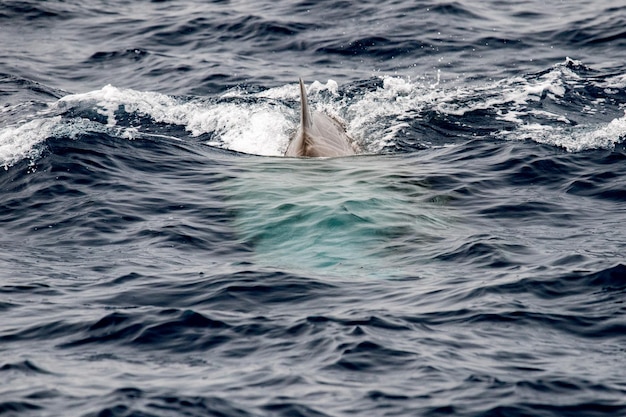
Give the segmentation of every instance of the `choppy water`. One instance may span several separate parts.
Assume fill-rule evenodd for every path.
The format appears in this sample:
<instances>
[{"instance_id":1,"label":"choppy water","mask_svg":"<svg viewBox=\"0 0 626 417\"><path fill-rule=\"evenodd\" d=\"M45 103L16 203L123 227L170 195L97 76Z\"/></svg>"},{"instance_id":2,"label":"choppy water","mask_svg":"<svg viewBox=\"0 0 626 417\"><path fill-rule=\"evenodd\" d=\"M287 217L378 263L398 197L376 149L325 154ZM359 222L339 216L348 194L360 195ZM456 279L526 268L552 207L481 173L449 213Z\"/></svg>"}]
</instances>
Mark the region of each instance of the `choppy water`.
<instances>
[{"instance_id":1,"label":"choppy water","mask_svg":"<svg viewBox=\"0 0 626 417\"><path fill-rule=\"evenodd\" d=\"M3 1L0 14L0 415L36 416L626 416L626 148L626 8L621 1L587 2L372 2L114 1ZM365 153L352 158L298 159L281 157L296 126L299 108L296 79L306 79L312 106L342 120Z\"/></svg>"}]
</instances>

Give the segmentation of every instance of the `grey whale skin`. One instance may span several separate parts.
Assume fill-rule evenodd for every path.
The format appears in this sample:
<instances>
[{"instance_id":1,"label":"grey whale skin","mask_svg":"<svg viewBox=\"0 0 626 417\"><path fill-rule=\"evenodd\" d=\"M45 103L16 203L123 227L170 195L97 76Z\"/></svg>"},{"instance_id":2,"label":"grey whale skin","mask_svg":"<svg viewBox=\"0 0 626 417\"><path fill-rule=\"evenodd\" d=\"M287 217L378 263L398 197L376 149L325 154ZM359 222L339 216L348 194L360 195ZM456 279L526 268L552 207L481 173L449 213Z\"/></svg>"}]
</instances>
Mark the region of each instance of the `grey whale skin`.
<instances>
[{"instance_id":1,"label":"grey whale skin","mask_svg":"<svg viewBox=\"0 0 626 417\"><path fill-rule=\"evenodd\" d=\"M333 118L323 113L316 111L310 111L308 104L306 89L301 78L299 80L301 101L300 124L295 136L291 139L284 156L293 157L334 157L356 155L356 149L351 138L347 134L341 123Z\"/></svg>"}]
</instances>

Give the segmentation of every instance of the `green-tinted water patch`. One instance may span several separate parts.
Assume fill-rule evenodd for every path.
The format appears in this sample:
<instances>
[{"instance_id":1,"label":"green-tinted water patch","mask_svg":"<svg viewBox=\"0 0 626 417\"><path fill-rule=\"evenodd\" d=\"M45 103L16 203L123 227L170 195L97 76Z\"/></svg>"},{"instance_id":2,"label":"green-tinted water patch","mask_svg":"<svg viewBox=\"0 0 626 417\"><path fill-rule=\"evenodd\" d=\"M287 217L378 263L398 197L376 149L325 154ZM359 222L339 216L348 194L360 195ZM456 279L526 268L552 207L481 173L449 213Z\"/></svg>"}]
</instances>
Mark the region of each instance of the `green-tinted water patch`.
<instances>
[{"instance_id":1,"label":"green-tinted water patch","mask_svg":"<svg viewBox=\"0 0 626 417\"><path fill-rule=\"evenodd\" d=\"M228 183L228 201L235 213L235 230L242 242L253 249L253 260L258 266L345 276L371 276L392 277L415 273L417 265L429 262L428 246L443 239L453 225L451 209L428 186L424 169L417 158L382 156L356 157L331 159L248 158L239 160L237 166L238 171Z\"/></svg>"}]
</instances>

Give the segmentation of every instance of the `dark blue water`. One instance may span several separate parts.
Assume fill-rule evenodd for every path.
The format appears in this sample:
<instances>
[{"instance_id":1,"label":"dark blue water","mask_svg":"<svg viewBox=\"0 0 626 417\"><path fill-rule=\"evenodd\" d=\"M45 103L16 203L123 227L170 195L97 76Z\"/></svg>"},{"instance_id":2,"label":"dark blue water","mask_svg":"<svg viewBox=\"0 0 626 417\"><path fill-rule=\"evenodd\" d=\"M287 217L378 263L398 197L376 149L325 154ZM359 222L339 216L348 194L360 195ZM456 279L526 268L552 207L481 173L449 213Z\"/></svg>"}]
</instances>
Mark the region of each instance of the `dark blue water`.
<instances>
[{"instance_id":1,"label":"dark blue water","mask_svg":"<svg viewBox=\"0 0 626 417\"><path fill-rule=\"evenodd\" d=\"M3 1L0 5L0 416L626 416L626 8L621 1L516 2L304 1ZM342 120L365 154L336 159L297 159L281 157L298 123L298 77L305 78L312 106Z\"/></svg>"}]
</instances>

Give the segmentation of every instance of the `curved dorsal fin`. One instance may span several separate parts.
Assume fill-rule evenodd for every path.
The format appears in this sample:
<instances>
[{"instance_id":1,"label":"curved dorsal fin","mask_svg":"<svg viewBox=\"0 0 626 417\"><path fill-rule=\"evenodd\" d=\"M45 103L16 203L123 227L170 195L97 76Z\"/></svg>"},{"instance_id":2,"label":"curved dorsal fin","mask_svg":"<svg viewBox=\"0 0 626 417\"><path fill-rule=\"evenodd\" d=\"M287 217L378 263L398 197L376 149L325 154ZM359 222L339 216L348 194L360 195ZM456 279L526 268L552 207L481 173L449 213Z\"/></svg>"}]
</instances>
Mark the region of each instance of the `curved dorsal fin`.
<instances>
[{"instance_id":1,"label":"curved dorsal fin","mask_svg":"<svg viewBox=\"0 0 626 417\"><path fill-rule=\"evenodd\" d=\"M299 79L301 102L301 116L300 120L303 131L311 127L312 123L311 116L308 105L307 94L302 78Z\"/></svg>"},{"instance_id":2,"label":"curved dorsal fin","mask_svg":"<svg viewBox=\"0 0 626 417\"><path fill-rule=\"evenodd\" d=\"M304 157L333 157L351 155L355 154L356 149L341 123L335 119L319 111L311 111L308 105L307 92L301 77L299 81L301 101L300 124L295 134L291 139L285 152L285 156Z\"/></svg>"}]
</instances>

